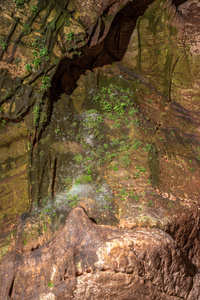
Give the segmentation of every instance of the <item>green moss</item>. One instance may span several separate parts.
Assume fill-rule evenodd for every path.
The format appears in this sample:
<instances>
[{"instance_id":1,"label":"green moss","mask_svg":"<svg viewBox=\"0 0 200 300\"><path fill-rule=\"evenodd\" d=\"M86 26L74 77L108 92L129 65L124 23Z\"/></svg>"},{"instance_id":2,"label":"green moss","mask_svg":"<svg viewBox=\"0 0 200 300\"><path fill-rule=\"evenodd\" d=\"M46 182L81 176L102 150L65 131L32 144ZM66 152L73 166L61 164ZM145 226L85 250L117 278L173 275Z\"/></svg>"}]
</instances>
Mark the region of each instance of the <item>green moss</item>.
<instances>
[{"instance_id":1,"label":"green moss","mask_svg":"<svg viewBox=\"0 0 200 300\"><path fill-rule=\"evenodd\" d=\"M1 201L0 222L0 226L2 229L12 223L15 224L17 221L19 215L25 212L28 208L29 203L28 186L27 168L28 164L28 152L27 146L28 140L26 139L27 133L26 127L22 123L20 127L16 124L17 125L10 126L10 125L1 132L0 137L1 142L0 149L0 171L2 171L2 181L0 181Z\"/></svg>"},{"instance_id":2,"label":"green moss","mask_svg":"<svg viewBox=\"0 0 200 300\"><path fill-rule=\"evenodd\" d=\"M141 68L141 55L142 51L141 44L140 29L140 22L142 18L141 15L137 20L137 25L136 23L137 28L138 38L138 52L137 67L139 71Z\"/></svg>"},{"instance_id":3,"label":"green moss","mask_svg":"<svg viewBox=\"0 0 200 300\"><path fill-rule=\"evenodd\" d=\"M156 36L156 31L158 23L158 20L156 20L156 11L154 8L154 11L148 14L143 15L148 18L149 22L149 28L148 28L153 35Z\"/></svg>"},{"instance_id":4,"label":"green moss","mask_svg":"<svg viewBox=\"0 0 200 300\"><path fill-rule=\"evenodd\" d=\"M164 87L164 95L166 95L169 99L170 95L170 85L172 73L172 63L173 55L171 51L171 50L172 49L168 50L164 66L164 79L163 83Z\"/></svg>"},{"instance_id":5,"label":"green moss","mask_svg":"<svg viewBox=\"0 0 200 300\"><path fill-rule=\"evenodd\" d=\"M178 29L176 27L172 26L170 26L170 35L173 36L177 36L178 32Z\"/></svg>"},{"instance_id":6,"label":"green moss","mask_svg":"<svg viewBox=\"0 0 200 300\"><path fill-rule=\"evenodd\" d=\"M179 87L183 88L183 86L186 88L190 87L192 84L192 78L188 63L187 56L184 52L181 56L179 53L180 57L174 69L173 74L173 83L178 89Z\"/></svg>"},{"instance_id":7,"label":"green moss","mask_svg":"<svg viewBox=\"0 0 200 300\"><path fill-rule=\"evenodd\" d=\"M93 178L92 180L92 176L87 174L88 175L84 175L79 178L78 177L75 181L75 185L88 183L91 182L92 182Z\"/></svg>"},{"instance_id":8,"label":"green moss","mask_svg":"<svg viewBox=\"0 0 200 300\"><path fill-rule=\"evenodd\" d=\"M151 173L150 175L150 179L151 183L154 188L158 188L159 186L159 163L158 152L155 146L153 145L151 145L151 148L148 154L149 164L149 168Z\"/></svg>"},{"instance_id":9,"label":"green moss","mask_svg":"<svg viewBox=\"0 0 200 300\"><path fill-rule=\"evenodd\" d=\"M62 13L56 23L56 28L58 31L65 22L65 17Z\"/></svg>"},{"instance_id":10,"label":"green moss","mask_svg":"<svg viewBox=\"0 0 200 300\"><path fill-rule=\"evenodd\" d=\"M14 0L14 2L15 2L17 7L21 9L24 7L24 2L25 4L26 0Z\"/></svg>"}]
</instances>

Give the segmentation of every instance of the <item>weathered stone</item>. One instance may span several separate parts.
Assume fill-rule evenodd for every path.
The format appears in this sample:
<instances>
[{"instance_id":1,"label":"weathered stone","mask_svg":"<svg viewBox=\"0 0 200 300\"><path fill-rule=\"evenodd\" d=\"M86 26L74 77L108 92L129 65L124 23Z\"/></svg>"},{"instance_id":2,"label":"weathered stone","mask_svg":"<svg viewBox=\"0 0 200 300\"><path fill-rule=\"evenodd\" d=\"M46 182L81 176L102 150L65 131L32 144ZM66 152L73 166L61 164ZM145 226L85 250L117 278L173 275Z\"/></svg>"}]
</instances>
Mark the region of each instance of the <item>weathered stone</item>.
<instances>
[{"instance_id":1,"label":"weathered stone","mask_svg":"<svg viewBox=\"0 0 200 300\"><path fill-rule=\"evenodd\" d=\"M170 0L143 0L139 2L134 0L82 0L21 1L5 0L0 3L1 16L0 25L0 118L2 123L0 145L1 198L0 217L1 233L0 237L1 259L11 247L9 243L14 241L14 233L9 231L15 227L19 215L29 209L30 214L23 215L18 225L13 251L2 263L0 272L13 267L2 280L2 297L14 298L65 299L75 298L112 299L199 299L199 239L198 232L199 220L200 168L199 64L199 22L200 6L198 1ZM109 228L92 224L81 209L70 212L75 206L82 206L93 221L99 224L119 226L123 230ZM167 229L177 242L178 248L173 240L161 230L141 229L126 231L137 227ZM58 234L54 231L65 223L69 214L67 225Z\"/></svg>"},{"instance_id":2,"label":"weathered stone","mask_svg":"<svg viewBox=\"0 0 200 300\"><path fill-rule=\"evenodd\" d=\"M195 295L195 290L198 285L199 276L194 267L177 247L175 241L167 234L158 229L124 230L115 229L95 225L87 216L83 208L76 208L70 214L66 224L52 240L34 251L25 254L15 251L11 253L2 261L0 275L0 299L20 299L24 298L29 299L37 298L42 299L72 299L88 298L103 299L109 297L109 299L137 299L141 296L145 299L187 299L199 299L195 296L191 298L190 295Z\"/></svg>"}]
</instances>

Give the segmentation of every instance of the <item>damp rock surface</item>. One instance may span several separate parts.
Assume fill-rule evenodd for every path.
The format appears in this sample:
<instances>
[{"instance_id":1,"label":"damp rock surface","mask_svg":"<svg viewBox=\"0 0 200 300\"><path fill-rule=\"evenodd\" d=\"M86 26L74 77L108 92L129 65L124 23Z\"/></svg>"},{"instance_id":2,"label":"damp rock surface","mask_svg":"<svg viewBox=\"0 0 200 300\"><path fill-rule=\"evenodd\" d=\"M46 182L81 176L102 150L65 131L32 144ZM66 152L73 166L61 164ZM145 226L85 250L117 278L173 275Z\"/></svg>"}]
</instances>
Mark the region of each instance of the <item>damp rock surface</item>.
<instances>
[{"instance_id":1,"label":"damp rock surface","mask_svg":"<svg viewBox=\"0 0 200 300\"><path fill-rule=\"evenodd\" d=\"M75 208L70 214L65 225L52 240L46 243L38 249L25 253L13 250L1 263L0 290L1 299L45 299L49 297L53 299L93 299L103 299L108 297L112 299L138 299L139 295L146 299L198 299L197 292L199 275L194 267L178 248L173 238L163 231L156 229L146 229L120 230L94 224L88 217L83 208Z\"/></svg>"},{"instance_id":2,"label":"damp rock surface","mask_svg":"<svg viewBox=\"0 0 200 300\"><path fill-rule=\"evenodd\" d=\"M199 260L200 256L199 233L200 157L199 68L199 20L200 8L199 1L172 0L122 0L118 1L84 0L37 1L33 0L3 0L0 4L0 195L0 261L11 250L0 266L1 294L2 299L81 299L199 299Z\"/></svg>"}]
</instances>

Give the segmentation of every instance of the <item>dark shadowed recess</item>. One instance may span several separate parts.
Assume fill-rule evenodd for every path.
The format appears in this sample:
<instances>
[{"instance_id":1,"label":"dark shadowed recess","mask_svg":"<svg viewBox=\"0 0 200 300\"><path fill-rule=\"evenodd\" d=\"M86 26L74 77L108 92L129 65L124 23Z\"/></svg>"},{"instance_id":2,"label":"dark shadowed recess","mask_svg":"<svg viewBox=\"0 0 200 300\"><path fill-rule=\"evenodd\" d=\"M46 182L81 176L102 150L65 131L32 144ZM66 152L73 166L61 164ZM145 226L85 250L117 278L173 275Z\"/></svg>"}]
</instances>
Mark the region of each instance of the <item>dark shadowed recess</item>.
<instances>
[{"instance_id":1,"label":"dark shadowed recess","mask_svg":"<svg viewBox=\"0 0 200 300\"><path fill-rule=\"evenodd\" d=\"M135 27L138 17L143 14L150 4L154 2L153 0L144 0L139 2L137 1L131 2L121 9L116 15L113 21L110 29L105 39L100 43L94 46L88 45L81 49L82 54L79 58L75 57L71 59L66 58L61 61L59 65L56 73L53 78L52 82L52 86L50 92L50 98L51 102L56 101L61 93L65 92L66 94L70 95L76 87L76 83L80 76L86 72L86 70L92 70L97 67L101 67L105 65L113 63L115 61L121 61L125 53L130 40L131 35ZM105 28L105 24L103 24L101 30L102 32ZM104 11L104 15L106 15L107 11ZM95 30L92 35L95 36ZM100 33L103 35L103 32Z\"/></svg>"},{"instance_id":2,"label":"dark shadowed recess","mask_svg":"<svg viewBox=\"0 0 200 300\"><path fill-rule=\"evenodd\" d=\"M169 224L167 228L166 227L166 232L172 236L177 243L178 247L182 250L184 254L194 265L197 269L200 269L200 229L199 231L200 225L200 216L198 210L197 210L192 213L193 214L179 216L173 223Z\"/></svg>"},{"instance_id":3,"label":"dark shadowed recess","mask_svg":"<svg viewBox=\"0 0 200 300\"><path fill-rule=\"evenodd\" d=\"M94 46L90 46L89 44L81 49L82 55L79 57L75 56L73 59L64 58L60 63L52 81L52 86L50 92L50 101L52 104L58 99L60 94L64 92L69 95L73 92L76 87L76 83L82 74L85 74L86 70L92 70L97 67L101 67L105 65L113 63L113 62L122 60L130 40L131 35L136 25L137 20L139 16L143 15L148 6L154 2L154 0L144 0L142 1L134 1L129 3L117 13L113 21L110 29L105 39L100 43ZM174 0L173 2L177 7L187 1L185 0ZM105 24L102 25L100 36L102 36L105 28ZM107 15L107 10L105 10L103 15ZM93 36L96 34L94 29Z\"/></svg>"},{"instance_id":4,"label":"dark shadowed recess","mask_svg":"<svg viewBox=\"0 0 200 300\"><path fill-rule=\"evenodd\" d=\"M85 74L86 70L92 70L97 67L101 67L105 65L113 63L113 62L122 60L130 40L131 35L134 29L139 16L143 15L148 6L154 2L154 0L144 0L142 1L138 1L130 2L117 13L113 21L110 29L105 39L100 43L94 46L87 45L81 49L82 55L78 58L77 56L71 59L66 58L61 61L59 65L56 73L53 78L50 93L51 97L50 98L51 102L55 102L58 98L60 94L64 92L69 95L73 92L76 87L77 80L79 79L82 74ZM177 7L187 1L185 0L174 0L173 2ZM102 32L105 29L105 24L103 24L101 29ZM104 15L108 12L105 10ZM95 30L92 34L95 35ZM103 35L103 32L100 33Z\"/></svg>"},{"instance_id":5,"label":"dark shadowed recess","mask_svg":"<svg viewBox=\"0 0 200 300\"><path fill-rule=\"evenodd\" d=\"M188 1L186 0L173 0L173 2L177 8L184 3Z\"/></svg>"}]
</instances>

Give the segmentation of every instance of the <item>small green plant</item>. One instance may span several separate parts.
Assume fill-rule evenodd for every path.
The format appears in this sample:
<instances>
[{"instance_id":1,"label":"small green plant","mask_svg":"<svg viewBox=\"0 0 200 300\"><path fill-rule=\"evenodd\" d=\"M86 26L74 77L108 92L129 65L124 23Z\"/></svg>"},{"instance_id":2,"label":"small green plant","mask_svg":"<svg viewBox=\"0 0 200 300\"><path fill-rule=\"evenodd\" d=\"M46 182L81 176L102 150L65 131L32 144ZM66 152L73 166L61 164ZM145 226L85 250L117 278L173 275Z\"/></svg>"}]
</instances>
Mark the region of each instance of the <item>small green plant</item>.
<instances>
[{"instance_id":1,"label":"small green plant","mask_svg":"<svg viewBox=\"0 0 200 300\"><path fill-rule=\"evenodd\" d=\"M58 128L55 129L55 133L57 136L60 132L60 129Z\"/></svg>"},{"instance_id":2,"label":"small green plant","mask_svg":"<svg viewBox=\"0 0 200 300\"><path fill-rule=\"evenodd\" d=\"M24 35L26 35L30 34L31 30L30 24L26 23L24 23L22 32L23 32Z\"/></svg>"},{"instance_id":3,"label":"small green plant","mask_svg":"<svg viewBox=\"0 0 200 300\"><path fill-rule=\"evenodd\" d=\"M35 14L39 13L38 12L38 7L34 5L31 6L31 11Z\"/></svg>"},{"instance_id":4,"label":"small green plant","mask_svg":"<svg viewBox=\"0 0 200 300\"><path fill-rule=\"evenodd\" d=\"M22 9L26 0L14 0L14 2L15 2L17 7L21 9Z\"/></svg>"},{"instance_id":5,"label":"small green plant","mask_svg":"<svg viewBox=\"0 0 200 300\"><path fill-rule=\"evenodd\" d=\"M114 172L115 171L118 171L118 164L115 164L113 167Z\"/></svg>"},{"instance_id":6,"label":"small green plant","mask_svg":"<svg viewBox=\"0 0 200 300\"><path fill-rule=\"evenodd\" d=\"M75 154L73 158L76 162L76 163L80 164L83 160L83 156L80 154L76 154L76 156Z\"/></svg>"},{"instance_id":7,"label":"small green plant","mask_svg":"<svg viewBox=\"0 0 200 300\"><path fill-rule=\"evenodd\" d=\"M95 128L93 132L94 134L94 135L97 140L97 141L101 141L102 140L104 136L100 131L101 130L96 129Z\"/></svg>"},{"instance_id":8,"label":"small green plant","mask_svg":"<svg viewBox=\"0 0 200 300\"><path fill-rule=\"evenodd\" d=\"M68 207L71 208L76 207L78 204L78 195L73 196L69 197L68 202L69 200L68 204Z\"/></svg>"},{"instance_id":9,"label":"small green plant","mask_svg":"<svg viewBox=\"0 0 200 300\"><path fill-rule=\"evenodd\" d=\"M120 146L118 150L119 151L125 151L129 149L130 147L129 143L127 141L123 140L121 141L120 142Z\"/></svg>"},{"instance_id":10,"label":"small green plant","mask_svg":"<svg viewBox=\"0 0 200 300\"><path fill-rule=\"evenodd\" d=\"M141 172L146 172L146 168L145 168L142 166L138 165L136 168Z\"/></svg>"},{"instance_id":11,"label":"small green plant","mask_svg":"<svg viewBox=\"0 0 200 300\"><path fill-rule=\"evenodd\" d=\"M88 175L92 174L91 165L90 165L86 167L85 170Z\"/></svg>"},{"instance_id":12,"label":"small green plant","mask_svg":"<svg viewBox=\"0 0 200 300\"><path fill-rule=\"evenodd\" d=\"M154 206L153 205L152 199L151 201L150 199L147 205L150 207Z\"/></svg>"},{"instance_id":13,"label":"small green plant","mask_svg":"<svg viewBox=\"0 0 200 300\"><path fill-rule=\"evenodd\" d=\"M137 118L135 119L134 120L133 118L132 123L138 127L140 126L139 119Z\"/></svg>"},{"instance_id":14,"label":"small green plant","mask_svg":"<svg viewBox=\"0 0 200 300\"><path fill-rule=\"evenodd\" d=\"M41 58L47 56L48 56L49 52L46 46L44 47L40 50L39 55Z\"/></svg>"},{"instance_id":15,"label":"small green plant","mask_svg":"<svg viewBox=\"0 0 200 300\"><path fill-rule=\"evenodd\" d=\"M40 113L40 109L39 105L36 105L33 110L34 119L34 123L37 127L38 125L38 124Z\"/></svg>"},{"instance_id":16,"label":"small green plant","mask_svg":"<svg viewBox=\"0 0 200 300\"><path fill-rule=\"evenodd\" d=\"M3 126L7 124L7 122L4 118L2 121L2 124Z\"/></svg>"},{"instance_id":17,"label":"small green plant","mask_svg":"<svg viewBox=\"0 0 200 300\"><path fill-rule=\"evenodd\" d=\"M120 195L126 195L127 196L128 195L125 188L123 188L120 193Z\"/></svg>"},{"instance_id":18,"label":"small green plant","mask_svg":"<svg viewBox=\"0 0 200 300\"><path fill-rule=\"evenodd\" d=\"M110 147L106 144L104 144L103 147L104 149L108 149Z\"/></svg>"},{"instance_id":19,"label":"small green plant","mask_svg":"<svg viewBox=\"0 0 200 300\"><path fill-rule=\"evenodd\" d=\"M24 245L28 245L26 244L28 243L26 239L24 239L23 242Z\"/></svg>"},{"instance_id":20,"label":"small green plant","mask_svg":"<svg viewBox=\"0 0 200 300\"><path fill-rule=\"evenodd\" d=\"M8 46L6 40L4 39L3 38L0 42L0 46L1 46L3 50L6 50Z\"/></svg>"},{"instance_id":21,"label":"small green plant","mask_svg":"<svg viewBox=\"0 0 200 300\"><path fill-rule=\"evenodd\" d=\"M46 204L48 200L48 196L47 196L45 197L44 197L42 201L44 205Z\"/></svg>"},{"instance_id":22,"label":"small green plant","mask_svg":"<svg viewBox=\"0 0 200 300\"><path fill-rule=\"evenodd\" d=\"M67 36L66 41L71 42L73 39L74 41L75 36L73 31L69 31L71 32L66 35L66 38Z\"/></svg>"},{"instance_id":23,"label":"small green plant","mask_svg":"<svg viewBox=\"0 0 200 300\"><path fill-rule=\"evenodd\" d=\"M38 37L37 39L36 37L32 44L32 47L38 47L39 43Z\"/></svg>"},{"instance_id":24,"label":"small green plant","mask_svg":"<svg viewBox=\"0 0 200 300\"><path fill-rule=\"evenodd\" d=\"M38 56L38 52L35 50L33 50L33 55L34 57Z\"/></svg>"},{"instance_id":25,"label":"small green plant","mask_svg":"<svg viewBox=\"0 0 200 300\"><path fill-rule=\"evenodd\" d=\"M110 210L108 209L112 209L112 206L105 205L104 208L105 209Z\"/></svg>"},{"instance_id":26,"label":"small green plant","mask_svg":"<svg viewBox=\"0 0 200 300\"><path fill-rule=\"evenodd\" d=\"M45 123L47 120L47 114L44 110L43 112L42 110L40 119L42 123Z\"/></svg>"},{"instance_id":27,"label":"small green plant","mask_svg":"<svg viewBox=\"0 0 200 300\"><path fill-rule=\"evenodd\" d=\"M141 196L138 195L134 195L134 199L137 203L139 201L139 197Z\"/></svg>"},{"instance_id":28,"label":"small green plant","mask_svg":"<svg viewBox=\"0 0 200 300\"><path fill-rule=\"evenodd\" d=\"M110 152L106 152L104 159L105 162L111 162L117 155L117 153Z\"/></svg>"},{"instance_id":29,"label":"small green plant","mask_svg":"<svg viewBox=\"0 0 200 300\"><path fill-rule=\"evenodd\" d=\"M141 141L134 139L133 142L134 142L132 146L131 147L131 148L136 150L136 149L142 145Z\"/></svg>"},{"instance_id":30,"label":"small green plant","mask_svg":"<svg viewBox=\"0 0 200 300\"><path fill-rule=\"evenodd\" d=\"M90 182L92 182L92 176L90 175L84 175L81 177L76 179L75 181L75 185L84 184Z\"/></svg>"},{"instance_id":31,"label":"small green plant","mask_svg":"<svg viewBox=\"0 0 200 300\"><path fill-rule=\"evenodd\" d=\"M129 167L130 165L129 154L126 154L126 156L121 158L120 157L120 161L125 168Z\"/></svg>"},{"instance_id":32,"label":"small green plant","mask_svg":"<svg viewBox=\"0 0 200 300\"><path fill-rule=\"evenodd\" d=\"M152 146L152 144L146 143L145 147L143 147L143 150L147 152L149 152L151 150Z\"/></svg>"},{"instance_id":33,"label":"small green plant","mask_svg":"<svg viewBox=\"0 0 200 300\"><path fill-rule=\"evenodd\" d=\"M76 141L80 141L81 139L81 134L77 134L76 137Z\"/></svg>"},{"instance_id":34,"label":"small green plant","mask_svg":"<svg viewBox=\"0 0 200 300\"><path fill-rule=\"evenodd\" d=\"M134 107L130 108L130 109L128 113L131 117L132 116L136 114L139 110Z\"/></svg>"},{"instance_id":35,"label":"small green plant","mask_svg":"<svg viewBox=\"0 0 200 300\"><path fill-rule=\"evenodd\" d=\"M42 61L40 57L36 57L33 61L34 66L35 70L39 70L38 69Z\"/></svg>"},{"instance_id":36,"label":"small green plant","mask_svg":"<svg viewBox=\"0 0 200 300\"><path fill-rule=\"evenodd\" d=\"M65 184L67 189L71 188L71 187L73 183L73 181L71 177L68 177L64 179L64 184Z\"/></svg>"},{"instance_id":37,"label":"small green plant","mask_svg":"<svg viewBox=\"0 0 200 300\"><path fill-rule=\"evenodd\" d=\"M140 125L138 120L133 119L135 118L129 118L139 111L136 107L135 109L135 104L132 100L133 93L128 89L124 89L116 85L111 84L107 87L103 87L100 92L100 93L96 95L93 99L100 107L102 109L104 118L105 118L111 121L110 123L110 127L118 129L124 126L129 127L130 127L130 123L134 123L134 121L138 127Z\"/></svg>"},{"instance_id":38,"label":"small green plant","mask_svg":"<svg viewBox=\"0 0 200 300\"><path fill-rule=\"evenodd\" d=\"M43 76L45 77L41 77L42 81L41 88L40 86L41 90L47 91L46 90L51 87L51 78L47 76Z\"/></svg>"},{"instance_id":39,"label":"small green plant","mask_svg":"<svg viewBox=\"0 0 200 300\"><path fill-rule=\"evenodd\" d=\"M53 284L50 280L48 283L48 287L51 289L54 285L54 282Z\"/></svg>"},{"instance_id":40,"label":"small green plant","mask_svg":"<svg viewBox=\"0 0 200 300\"><path fill-rule=\"evenodd\" d=\"M30 63L28 63L25 65L25 69L29 72L33 71L32 70L32 68L30 64Z\"/></svg>"},{"instance_id":41,"label":"small green plant","mask_svg":"<svg viewBox=\"0 0 200 300\"><path fill-rule=\"evenodd\" d=\"M120 140L116 138L112 138L111 140L111 144L112 146L116 146L120 144Z\"/></svg>"},{"instance_id":42,"label":"small green plant","mask_svg":"<svg viewBox=\"0 0 200 300\"><path fill-rule=\"evenodd\" d=\"M137 172L135 175L136 178L139 178L140 176L140 172Z\"/></svg>"},{"instance_id":43,"label":"small green plant","mask_svg":"<svg viewBox=\"0 0 200 300\"><path fill-rule=\"evenodd\" d=\"M46 39L42 39L36 38L32 44L33 47L41 47L41 48L40 52L35 50L33 50L33 52L34 60L31 62L34 66L35 70L38 70L39 67L42 62L42 61L51 59L49 57L49 52L47 47L46 46L42 46L41 43L46 41L44 40Z\"/></svg>"},{"instance_id":44,"label":"small green plant","mask_svg":"<svg viewBox=\"0 0 200 300\"><path fill-rule=\"evenodd\" d=\"M136 196L133 192L132 190L129 195L129 196L137 202L139 201L140 197L140 196L136 194Z\"/></svg>"},{"instance_id":45,"label":"small green plant","mask_svg":"<svg viewBox=\"0 0 200 300\"><path fill-rule=\"evenodd\" d=\"M167 204L169 204L169 208L172 208L173 207L173 203L171 202L169 203Z\"/></svg>"},{"instance_id":46,"label":"small green plant","mask_svg":"<svg viewBox=\"0 0 200 300\"><path fill-rule=\"evenodd\" d=\"M73 127L77 126L77 124L78 124L75 120L72 124Z\"/></svg>"}]
</instances>

